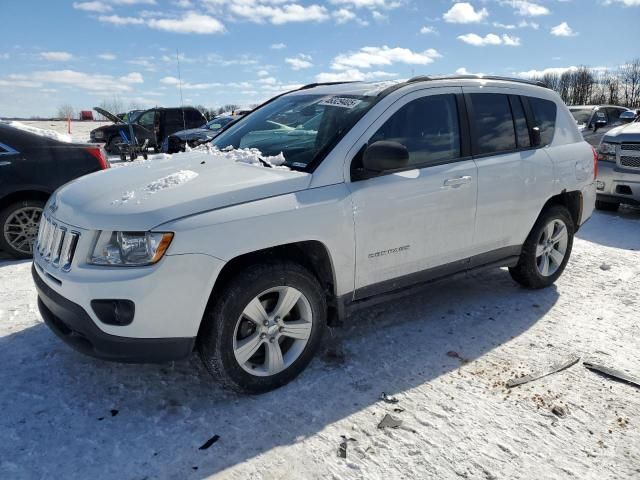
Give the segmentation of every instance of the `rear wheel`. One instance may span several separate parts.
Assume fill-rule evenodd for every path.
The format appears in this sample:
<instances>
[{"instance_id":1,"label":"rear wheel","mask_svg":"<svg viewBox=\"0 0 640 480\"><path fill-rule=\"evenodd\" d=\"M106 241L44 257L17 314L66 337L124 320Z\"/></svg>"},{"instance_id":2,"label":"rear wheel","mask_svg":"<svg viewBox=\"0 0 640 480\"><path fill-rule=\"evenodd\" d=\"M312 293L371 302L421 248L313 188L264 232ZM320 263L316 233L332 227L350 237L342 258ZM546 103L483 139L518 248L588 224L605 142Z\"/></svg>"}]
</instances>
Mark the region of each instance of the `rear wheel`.
<instances>
[{"instance_id":1,"label":"rear wheel","mask_svg":"<svg viewBox=\"0 0 640 480\"><path fill-rule=\"evenodd\" d=\"M568 210L562 206L553 206L543 211L526 240L517 266L509 269L512 278L523 286L534 289L546 287L554 283L564 270L571 254L575 228L574 223Z\"/></svg>"},{"instance_id":2,"label":"rear wheel","mask_svg":"<svg viewBox=\"0 0 640 480\"><path fill-rule=\"evenodd\" d=\"M198 350L201 358L208 371L225 386L245 393L261 393L283 386L301 373L311 360L320 343L326 323L326 301L321 286L315 277L303 267L295 263L283 261L256 265L249 267L232 278L216 295L218 299L208 307L198 341Z\"/></svg>"},{"instance_id":3,"label":"rear wheel","mask_svg":"<svg viewBox=\"0 0 640 480\"><path fill-rule=\"evenodd\" d=\"M10 205L0 212L0 224L2 227L2 234L0 237L0 248L16 259L24 259L31 258L33 253L33 246L37 237L39 223L41 218L44 206L44 202L37 200L30 200L26 201L21 201Z\"/></svg>"},{"instance_id":4,"label":"rear wheel","mask_svg":"<svg viewBox=\"0 0 640 480\"><path fill-rule=\"evenodd\" d=\"M105 147L105 150L110 154L116 154L121 155L121 145L125 145L122 139L118 136L113 136L107 143Z\"/></svg>"},{"instance_id":5,"label":"rear wheel","mask_svg":"<svg viewBox=\"0 0 640 480\"><path fill-rule=\"evenodd\" d=\"M596 209L606 211L616 211L619 209L620 203L612 202L607 202L599 200L596 200L595 205Z\"/></svg>"}]
</instances>

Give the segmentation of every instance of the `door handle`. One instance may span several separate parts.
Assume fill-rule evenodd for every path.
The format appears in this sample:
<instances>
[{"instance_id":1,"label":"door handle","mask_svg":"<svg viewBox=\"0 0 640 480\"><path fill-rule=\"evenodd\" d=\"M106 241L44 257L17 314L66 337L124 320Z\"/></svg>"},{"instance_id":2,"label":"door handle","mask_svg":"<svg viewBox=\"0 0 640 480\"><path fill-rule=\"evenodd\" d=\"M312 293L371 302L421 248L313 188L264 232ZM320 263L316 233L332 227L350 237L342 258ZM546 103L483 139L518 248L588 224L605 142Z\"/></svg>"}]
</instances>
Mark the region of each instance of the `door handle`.
<instances>
[{"instance_id":1,"label":"door handle","mask_svg":"<svg viewBox=\"0 0 640 480\"><path fill-rule=\"evenodd\" d=\"M445 180L444 182L444 186L456 187L461 185L470 183L473 177L469 176L459 176L461 177L450 178Z\"/></svg>"}]
</instances>

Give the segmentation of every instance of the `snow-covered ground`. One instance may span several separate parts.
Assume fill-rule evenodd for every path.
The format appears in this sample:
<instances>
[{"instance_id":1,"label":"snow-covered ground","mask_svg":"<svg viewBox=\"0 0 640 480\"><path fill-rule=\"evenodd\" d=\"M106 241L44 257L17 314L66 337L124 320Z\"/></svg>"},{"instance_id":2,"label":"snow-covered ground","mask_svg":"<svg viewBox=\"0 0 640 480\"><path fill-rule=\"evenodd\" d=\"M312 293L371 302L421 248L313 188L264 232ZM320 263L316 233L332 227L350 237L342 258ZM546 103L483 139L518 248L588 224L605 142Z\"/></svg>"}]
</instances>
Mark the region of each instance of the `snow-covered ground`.
<instances>
[{"instance_id":1,"label":"snow-covered ground","mask_svg":"<svg viewBox=\"0 0 640 480\"><path fill-rule=\"evenodd\" d=\"M131 479L154 478L308 479L527 478L623 479L640 477L640 390L598 376L578 364L565 371L507 391L504 381L576 354L640 376L640 210L625 209L616 214L597 213L579 234L569 266L555 287L531 292L517 287L504 270L490 271L433 285L426 293L359 312L350 324L327 337L342 346L338 351L325 350L297 380L280 390L253 398L224 391L210 379L197 358L165 365L122 365L91 359L69 349L43 325L37 310L29 262L0 261L0 479L87 478ZM386 412L404 421L397 430L376 428ZM349 437L346 460L336 454L343 435ZM382 391L400 400L396 405L380 401ZM220 438L207 449L198 449L215 434ZM560 406L568 413L562 418L550 412Z\"/></svg>"}]
</instances>

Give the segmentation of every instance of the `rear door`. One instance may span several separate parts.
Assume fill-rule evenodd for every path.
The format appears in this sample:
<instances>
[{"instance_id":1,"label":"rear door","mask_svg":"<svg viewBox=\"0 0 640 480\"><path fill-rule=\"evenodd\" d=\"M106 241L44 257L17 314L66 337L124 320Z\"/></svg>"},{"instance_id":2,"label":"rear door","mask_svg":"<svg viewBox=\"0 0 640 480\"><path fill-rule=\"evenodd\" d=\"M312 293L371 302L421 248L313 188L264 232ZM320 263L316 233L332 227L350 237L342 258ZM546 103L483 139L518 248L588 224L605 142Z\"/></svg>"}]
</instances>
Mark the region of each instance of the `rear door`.
<instances>
[{"instance_id":1,"label":"rear door","mask_svg":"<svg viewBox=\"0 0 640 480\"><path fill-rule=\"evenodd\" d=\"M474 239L474 253L504 258L518 252L533 225L543 203L551 190L553 178L553 166L550 158L542 148L532 148L530 130L535 126L541 127L544 146L550 143L553 136L553 129L542 123L535 125L531 123L525 114L528 104L512 90L494 87L464 87L465 98L468 109L472 136L472 150L478 169L478 197Z\"/></svg>"},{"instance_id":2,"label":"rear door","mask_svg":"<svg viewBox=\"0 0 640 480\"><path fill-rule=\"evenodd\" d=\"M429 278L437 267L447 265L453 269L462 268L469 254L475 220L477 174L475 164L469 156L464 140L468 136L461 133L465 124L460 88L434 88L407 94L372 125L365 134L368 144L383 140L401 143L409 150L410 158L409 165L401 171L385 172L373 178L358 180L352 177L352 182L347 184L352 193L356 238L356 298L362 298L403 287ZM361 151L352 161L352 173L361 161Z\"/></svg>"},{"instance_id":3,"label":"rear door","mask_svg":"<svg viewBox=\"0 0 640 480\"><path fill-rule=\"evenodd\" d=\"M160 113L158 110L152 109L141 114L133 125L135 134L138 142L141 146L147 139L149 146L157 146L157 132L160 122ZM128 137L129 133L125 127L125 131Z\"/></svg>"}]
</instances>

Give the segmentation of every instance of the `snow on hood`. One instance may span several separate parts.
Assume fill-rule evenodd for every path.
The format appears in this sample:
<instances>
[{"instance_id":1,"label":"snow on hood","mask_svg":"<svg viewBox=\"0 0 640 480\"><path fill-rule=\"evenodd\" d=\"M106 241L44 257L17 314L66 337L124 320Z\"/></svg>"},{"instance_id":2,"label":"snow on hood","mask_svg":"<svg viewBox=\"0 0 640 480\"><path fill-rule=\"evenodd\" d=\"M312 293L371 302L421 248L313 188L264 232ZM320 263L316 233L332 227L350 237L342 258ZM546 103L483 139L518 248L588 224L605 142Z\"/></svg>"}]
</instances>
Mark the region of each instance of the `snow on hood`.
<instances>
[{"instance_id":1,"label":"snow on hood","mask_svg":"<svg viewBox=\"0 0 640 480\"><path fill-rule=\"evenodd\" d=\"M285 166L282 154L272 157L262 157L257 149L244 149L225 151L206 145L190 151L152 160L136 162L124 168L109 169L82 177L67 184L56 192L58 207L55 217L63 222L80 228L93 229L132 230L136 231L147 230L177 218L268 197L286 194L306 189L311 181L311 174L291 170Z\"/></svg>"},{"instance_id":2,"label":"snow on hood","mask_svg":"<svg viewBox=\"0 0 640 480\"><path fill-rule=\"evenodd\" d=\"M53 130L43 129L28 125L15 121L9 121L8 124L13 127L36 135L53 139L61 142L70 143L73 141L71 135L59 133Z\"/></svg>"},{"instance_id":3,"label":"snow on hood","mask_svg":"<svg viewBox=\"0 0 640 480\"><path fill-rule=\"evenodd\" d=\"M604 137L602 141L611 141L622 142L626 141L631 142L640 142L640 122L634 122L628 124L617 127L607 132Z\"/></svg>"}]
</instances>

